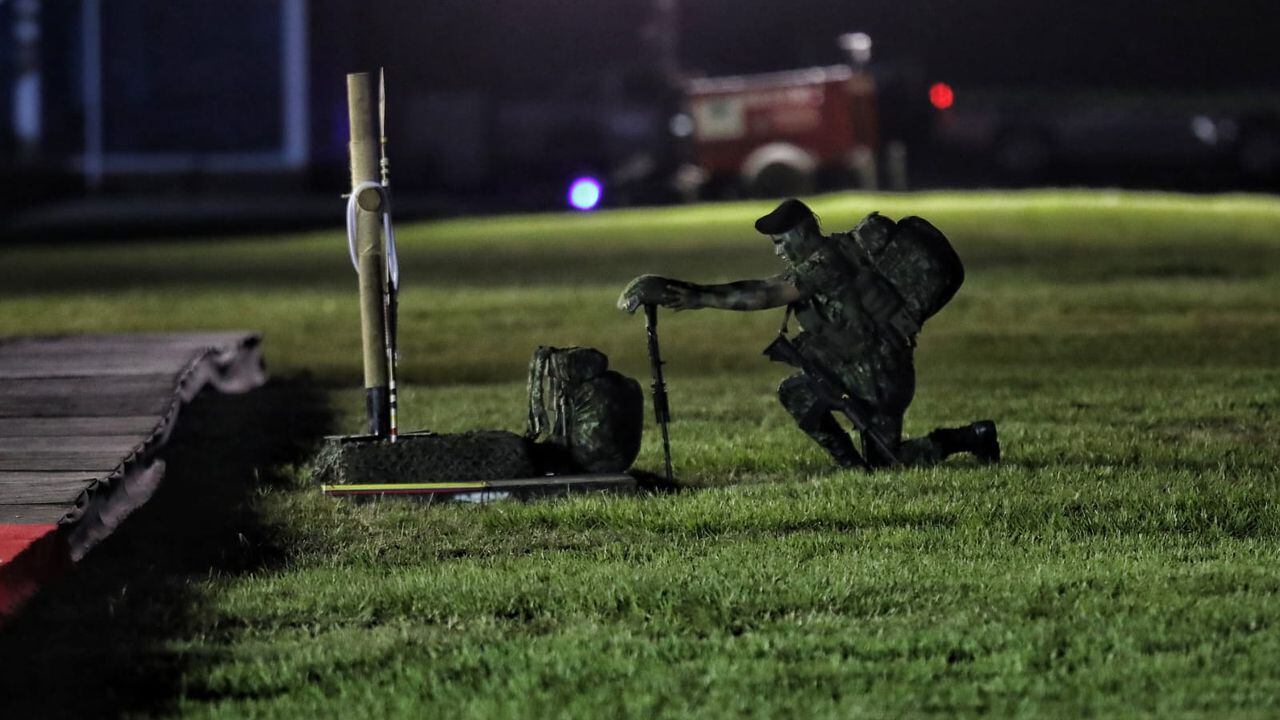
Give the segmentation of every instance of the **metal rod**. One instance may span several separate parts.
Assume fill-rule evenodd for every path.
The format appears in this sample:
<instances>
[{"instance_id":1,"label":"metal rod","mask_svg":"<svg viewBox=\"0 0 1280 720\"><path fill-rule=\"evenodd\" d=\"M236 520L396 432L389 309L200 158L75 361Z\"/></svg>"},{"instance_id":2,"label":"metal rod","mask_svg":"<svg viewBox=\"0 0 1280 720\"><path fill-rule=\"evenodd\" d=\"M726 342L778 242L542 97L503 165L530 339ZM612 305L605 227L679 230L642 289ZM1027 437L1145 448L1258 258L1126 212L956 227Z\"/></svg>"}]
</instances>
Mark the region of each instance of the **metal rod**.
<instances>
[{"instance_id":1,"label":"metal rod","mask_svg":"<svg viewBox=\"0 0 1280 720\"><path fill-rule=\"evenodd\" d=\"M657 328L658 322L656 305L649 303L645 304L646 331L652 378L652 391L655 419L660 428L663 447L666 479L669 483L674 481L668 426L670 419L669 402L665 380L663 374Z\"/></svg>"},{"instance_id":2,"label":"metal rod","mask_svg":"<svg viewBox=\"0 0 1280 720\"><path fill-rule=\"evenodd\" d=\"M281 62L281 79L284 96L281 111L283 133L281 155L283 165L294 170L304 170L309 160L310 128L308 117L309 81L308 0L284 0L281 4L282 43Z\"/></svg>"},{"instance_id":3,"label":"metal rod","mask_svg":"<svg viewBox=\"0 0 1280 720\"><path fill-rule=\"evenodd\" d=\"M397 372L398 350L397 344L398 290L395 279L391 276L390 257L385 263L383 296L384 312L384 332L387 356L388 402L388 434L391 442L396 442L398 435L398 405ZM378 105L379 137L379 162L381 183L383 190L383 203L389 203L389 162L387 149L385 71L380 67L379 72ZM381 209L384 214L389 213L390 208L385 206ZM388 240L384 236L384 243Z\"/></svg>"}]
</instances>

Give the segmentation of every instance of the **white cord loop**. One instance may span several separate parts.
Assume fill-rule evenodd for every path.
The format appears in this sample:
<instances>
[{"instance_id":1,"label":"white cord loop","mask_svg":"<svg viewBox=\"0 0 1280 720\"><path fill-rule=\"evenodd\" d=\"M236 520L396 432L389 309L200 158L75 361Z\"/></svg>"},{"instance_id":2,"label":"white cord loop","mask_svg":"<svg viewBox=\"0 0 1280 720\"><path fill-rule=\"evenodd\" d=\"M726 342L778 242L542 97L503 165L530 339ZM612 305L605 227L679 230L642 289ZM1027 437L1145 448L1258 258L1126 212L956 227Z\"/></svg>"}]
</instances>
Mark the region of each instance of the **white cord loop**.
<instances>
[{"instance_id":1,"label":"white cord loop","mask_svg":"<svg viewBox=\"0 0 1280 720\"><path fill-rule=\"evenodd\" d=\"M390 213L389 194L386 188L376 181L367 181L359 184L352 190L347 202L347 229L349 254L353 267L359 273L356 232L358 206L357 199L362 192L368 189L376 189L380 196L380 212L386 244L387 267L392 291L398 291L399 279L398 259L396 249L394 231Z\"/></svg>"}]
</instances>

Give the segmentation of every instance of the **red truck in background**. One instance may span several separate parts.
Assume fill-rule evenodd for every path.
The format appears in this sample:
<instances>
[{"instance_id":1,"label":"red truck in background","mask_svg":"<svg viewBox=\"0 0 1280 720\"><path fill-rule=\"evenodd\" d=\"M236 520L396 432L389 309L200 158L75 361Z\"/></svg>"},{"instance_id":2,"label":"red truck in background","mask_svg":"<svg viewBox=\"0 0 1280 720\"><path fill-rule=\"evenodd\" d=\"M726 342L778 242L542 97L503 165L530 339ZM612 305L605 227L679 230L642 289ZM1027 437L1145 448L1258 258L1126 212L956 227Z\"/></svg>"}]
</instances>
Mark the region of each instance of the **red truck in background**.
<instances>
[{"instance_id":1,"label":"red truck in background","mask_svg":"<svg viewBox=\"0 0 1280 720\"><path fill-rule=\"evenodd\" d=\"M806 194L818 186L875 186L875 158L879 144L875 82L868 72L844 64L775 73L697 79L687 82L686 94L696 178L703 195L726 195L744 191L751 195L777 196Z\"/></svg>"}]
</instances>

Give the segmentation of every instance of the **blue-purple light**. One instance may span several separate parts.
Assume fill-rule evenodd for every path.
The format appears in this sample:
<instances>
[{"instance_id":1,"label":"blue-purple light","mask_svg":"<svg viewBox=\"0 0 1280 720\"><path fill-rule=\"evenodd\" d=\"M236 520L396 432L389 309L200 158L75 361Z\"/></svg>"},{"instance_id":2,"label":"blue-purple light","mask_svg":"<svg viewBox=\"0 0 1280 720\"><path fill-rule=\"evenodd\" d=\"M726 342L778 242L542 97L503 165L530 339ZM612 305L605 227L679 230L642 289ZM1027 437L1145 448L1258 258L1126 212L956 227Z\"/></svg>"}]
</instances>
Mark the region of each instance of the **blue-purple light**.
<instances>
[{"instance_id":1,"label":"blue-purple light","mask_svg":"<svg viewBox=\"0 0 1280 720\"><path fill-rule=\"evenodd\" d=\"M602 193L602 188L600 182L594 178L588 177L581 177L574 180L569 188L568 201L573 208L584 211L592 210L599 204Z\"/></svg>"}]
</instances>

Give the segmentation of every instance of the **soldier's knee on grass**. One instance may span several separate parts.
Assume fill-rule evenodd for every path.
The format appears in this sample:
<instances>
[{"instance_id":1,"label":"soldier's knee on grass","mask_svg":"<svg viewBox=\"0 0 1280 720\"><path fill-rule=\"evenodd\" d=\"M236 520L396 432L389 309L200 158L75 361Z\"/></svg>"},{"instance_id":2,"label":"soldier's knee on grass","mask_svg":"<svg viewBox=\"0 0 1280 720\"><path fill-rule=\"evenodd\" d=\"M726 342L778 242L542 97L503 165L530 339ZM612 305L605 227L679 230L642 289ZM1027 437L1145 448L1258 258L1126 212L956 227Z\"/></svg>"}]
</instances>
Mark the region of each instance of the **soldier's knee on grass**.
<instances>
[{"instance_id":1,"label":"soldier's knee on grass","mask_svg":"<svg viewBox=\"0 0 1280 720\"><path fill-rule=\"evenodd\" d=\"M817 395L812 389L802 373L798 373L783 380L778 387L778 396L781 403L788 411L802 428L816 427L821 415L826 411Z\"/></svg>"}]
</instances>

